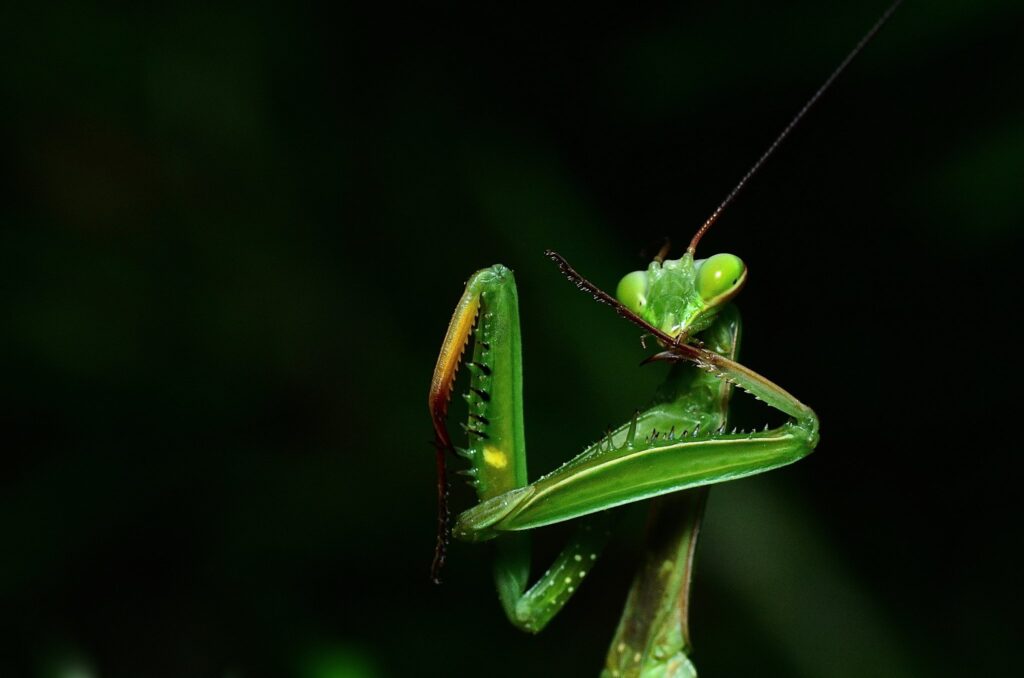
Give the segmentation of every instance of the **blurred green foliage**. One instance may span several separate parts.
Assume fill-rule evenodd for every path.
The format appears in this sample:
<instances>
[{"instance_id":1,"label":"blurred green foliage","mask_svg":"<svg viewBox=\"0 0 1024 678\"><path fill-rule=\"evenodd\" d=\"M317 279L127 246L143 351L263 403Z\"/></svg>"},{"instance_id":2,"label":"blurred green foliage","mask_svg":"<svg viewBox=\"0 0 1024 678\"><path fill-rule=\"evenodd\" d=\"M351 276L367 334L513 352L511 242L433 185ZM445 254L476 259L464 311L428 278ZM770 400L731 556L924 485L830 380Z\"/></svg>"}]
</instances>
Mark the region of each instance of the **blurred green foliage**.
<instances>
[{"instance_id":1,"label":"blurred green foliage","mask_svg":"<svg viewBox=\"0 0 1024 678\"><path fill-rule=\"evenodd\" d=\"M644 263L667 233L681 245L882 9L862 3L664 3L610 11L421 3L407 6L165 3L158 6L65 2L0 10L6 181L0 216L4 461L0 482L1 675L138 676L594 675L617 618L642 534L642 514L626 510L625 532L566 612L540 637L524 637L505 623L492 593L486 547L454 545L443 588L427 584L435 512L426 386L451 308L471 271L499 261L515 269L521 292L531 473L552 468L644 402L662 376L659 367L640 368L636 332L562 281L540 252L554 247L605 288ZM1018 529L1011 453L993 423L1008 418L1014 334L1000 319L1020 306L1008 277L1020 252L1023 96L1015 61L1023 14L1014 2L910 2L705 239L707 251L732 250L749 262L744 360L815 407L824 422L819 452L796 467L713 491L697 575L693 630L701 676L888 676L1005 674L1019 639L1019 613L1006 597L1019 578L1001 543ZM738 401L740 419L761 424L755 404ZM559 540L554 528L539 535L542 551Z\"/></svg>"}]
</instances>

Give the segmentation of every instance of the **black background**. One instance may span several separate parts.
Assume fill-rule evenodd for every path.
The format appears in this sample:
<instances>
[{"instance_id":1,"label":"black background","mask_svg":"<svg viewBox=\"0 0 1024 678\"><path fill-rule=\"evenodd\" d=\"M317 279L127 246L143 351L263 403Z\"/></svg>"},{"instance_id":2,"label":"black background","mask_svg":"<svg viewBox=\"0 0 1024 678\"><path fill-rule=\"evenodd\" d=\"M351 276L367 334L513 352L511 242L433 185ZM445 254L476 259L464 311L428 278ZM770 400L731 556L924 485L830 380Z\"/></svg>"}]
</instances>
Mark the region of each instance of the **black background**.
<instances>
[{"instance_id":1,"label":"black background","mask_svg":"<svg viewBox=\"0 0 1024 678\"><path fill-rule=\"evenodd\" d=\"M432 3L302 8L281 4L119 6L71 2L0 12L5 181L1 190L3 461L0 471L0 673L7 675L199 676L596 675L637 557L642 511L624 511L622 532L572 604L538 637L525 637L506 624L492 591L487 548L455 544L442 588L426 581L433 539L433 466L425 392L449 314L470 272L499 261L516 270L522 308L531 473L551 469L644 402L663 373L659 366L641 368L637 332L564 282L541 252L553 247L605 288L646 262L667 234L679 248L883 9L880 3L660 3L614 9ZM713 490L698 563L692 626L701 676L834 676L1000 675L1007 671L1020 639L1017 563L1009 549L1018 533L1018 272L1023 206L1024 106L1018 63L1022 14L1015 2L910 2L845 74L704 240L702 252L733 251L748 263L743 360L815 407L823 422L818 452L791 468ZM758 426L770 415L739 399L737 420ZM555 528L540 535L542 552L558 544Z\"/></svg>"}]
</instances>

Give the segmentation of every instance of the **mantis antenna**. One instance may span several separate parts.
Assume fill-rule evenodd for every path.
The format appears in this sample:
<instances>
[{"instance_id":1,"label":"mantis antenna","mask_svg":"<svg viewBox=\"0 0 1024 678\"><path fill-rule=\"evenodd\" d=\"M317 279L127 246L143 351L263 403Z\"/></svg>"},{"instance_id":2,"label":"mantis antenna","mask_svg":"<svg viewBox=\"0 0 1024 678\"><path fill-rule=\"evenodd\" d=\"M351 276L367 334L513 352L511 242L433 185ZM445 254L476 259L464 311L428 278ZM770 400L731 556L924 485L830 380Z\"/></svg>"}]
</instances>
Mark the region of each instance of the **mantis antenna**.
<instances>
[{"instance_id":1,"label":"mantis antenna","mask_svg":"<svg viewBox=\"0 0 1024 678\"><path fill-rule=\"evenodd\" d=\"M821 96L859 53L873 38L902 2L902 0L895 0L860 40L777 136L736 185L700 227L690 242L687 251L693 255L700 240L725 209L743 188L748 181L763 165Z\"/></svg>"}]
</instances>

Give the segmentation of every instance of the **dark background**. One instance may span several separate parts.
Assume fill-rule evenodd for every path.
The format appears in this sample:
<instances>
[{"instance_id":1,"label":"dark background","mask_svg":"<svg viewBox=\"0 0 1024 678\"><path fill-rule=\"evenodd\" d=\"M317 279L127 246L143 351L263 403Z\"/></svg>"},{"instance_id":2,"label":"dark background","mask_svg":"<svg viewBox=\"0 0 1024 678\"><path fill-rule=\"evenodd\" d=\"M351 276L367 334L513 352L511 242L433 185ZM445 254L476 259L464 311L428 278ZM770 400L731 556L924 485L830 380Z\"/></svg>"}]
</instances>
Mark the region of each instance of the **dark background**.
<instances>
[{"instance_id":1,"label":"dark background","mask_svg":"<svg viewBox=\"0 0 1024 678\"><path fill-rule=\"evenodd\" d=\"M434 528L433 462L425 397L437 348L466 277L498 261L516 270L522 306L531 473L552 469L644 402L663 374L662 366L642 367L637 332L564 282L541 252L554 247L605 288L646 262L666 234L682 248L694 230L882 10L884 3L680 2L613 9L436 3L299 8L287 3L106 5L72 2L1 12L2 265L0 533L0 675L191 676L596 675L637 559L642 510L623 510L623 532L576 598L540 637L523 636L505 623L491 585L487 548L454 544L442 588L427 583ZM1019 563L1008 548L1019 534L1017 314L1024 141L1019 2L908 2L707 236L702 251L733 251L748 262L743 360L815 407L823 422L819 451L792 467L712 491L697 572L692 628L701 677L1003 675L1019 652ZM737 420L760 425L766 413L739 399ZM540 534L541 550L553 549L560 532Z\"/></svg>"}]
</instances>

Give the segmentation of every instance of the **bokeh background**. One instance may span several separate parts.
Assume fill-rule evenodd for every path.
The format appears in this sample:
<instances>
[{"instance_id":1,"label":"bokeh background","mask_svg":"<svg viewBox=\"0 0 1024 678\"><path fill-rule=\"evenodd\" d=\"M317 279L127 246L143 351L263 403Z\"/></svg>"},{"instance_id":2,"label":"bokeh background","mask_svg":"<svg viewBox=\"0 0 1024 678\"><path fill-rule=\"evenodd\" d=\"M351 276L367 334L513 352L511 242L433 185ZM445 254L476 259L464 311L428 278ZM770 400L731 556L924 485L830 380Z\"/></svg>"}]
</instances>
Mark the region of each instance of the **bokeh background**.
<instances>
[{"instance_id":1,"label":"bokeh background","mask_svg":"<svg viewBox=\"0 0 1024 678\"><path fill-rule=\"evenodd\" d=\"M425 397L436 352L464 280L477 268L501 261L518 274L524 330L527 428L533 474L549 470L646 401L664 370L644 366L635 330L573 289L541 254L554 247L603 287L644 264L667 234L681 248L699 224L883 9L884 2L726 2L651 3L614 8L431 3L300 6L290 3L54 3L0 10L0 133L4 138L0 249L3 462L0 466L0 674L7 676L220 676L597 675L641 544L642 508L621 510L622 531L580 594L540 637L525 637L504 622L489 579L488 548L454 544L442 588L427 583L434 528L433 462ZM824 422L818 452L793 467L713 490L698 560L692 627L701 676L850 676L1005 675L1020 650L1019 564L1010 547L1019 535L1017 271L1024 218L1024 97L1020 69L1020 3L909 1L704 240L703 252L732 251L748 261L743 360L814 406ZM736 420L757 426L773 416L739 398ZM557 547L558 528L538 535L542 553Z\"/></svg>"}]
</instances>

